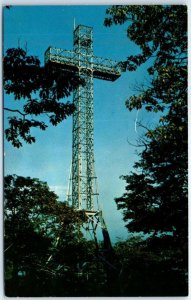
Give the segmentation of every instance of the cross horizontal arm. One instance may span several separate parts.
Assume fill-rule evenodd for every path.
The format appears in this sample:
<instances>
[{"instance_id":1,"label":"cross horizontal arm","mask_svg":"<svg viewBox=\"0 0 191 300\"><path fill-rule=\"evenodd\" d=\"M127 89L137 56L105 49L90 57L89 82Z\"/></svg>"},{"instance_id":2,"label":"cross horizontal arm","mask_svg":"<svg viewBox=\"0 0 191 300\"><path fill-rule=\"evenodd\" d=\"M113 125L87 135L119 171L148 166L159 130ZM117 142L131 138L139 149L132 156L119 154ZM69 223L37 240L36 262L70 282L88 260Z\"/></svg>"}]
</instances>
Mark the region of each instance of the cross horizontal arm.
<instances>
[{"instance_id":1,"label":"cross horizontal arm","mask_svg":"<svg viewBox=\"0 0 191 300\"><path fill-rule=\"evenodd\" d=\"M73 51L65 50L58 48L49 47L46 51L45 54L45 64L49 62L54 63L61 64L63 68L69 71L73 72L78 70L81 68L85 69L89 69L93 73L93 77L96 78L106 80L113 81L120 77L122 71L119 63L110 59L103 58L95 56L89 56L88 59L81 53L80 53Z\"/></svg>"}]
</instances>

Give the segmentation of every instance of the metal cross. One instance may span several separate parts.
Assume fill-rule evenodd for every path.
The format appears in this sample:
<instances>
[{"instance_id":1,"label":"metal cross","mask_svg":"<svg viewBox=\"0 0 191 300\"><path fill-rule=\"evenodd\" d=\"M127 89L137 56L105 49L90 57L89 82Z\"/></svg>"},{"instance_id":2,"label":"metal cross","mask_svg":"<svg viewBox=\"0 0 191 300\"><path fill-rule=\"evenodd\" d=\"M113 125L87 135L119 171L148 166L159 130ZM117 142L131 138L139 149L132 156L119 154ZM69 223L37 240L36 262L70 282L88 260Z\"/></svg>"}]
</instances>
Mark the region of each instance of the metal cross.
<instances>
[{"instance_id":1,"label":"metal cross","mask_svg":"<svg viewBox=\"0 0 191 300\"><path fill-rule=\"evenodd\" d=\"M49 47L45 53L45 63L50 63L61 66L63 70L79 73L77 74L85 80L85 86L80 86L74 91L73 100L76 109L73 115L73 133L72 156L72 174L71 178L72 182L72 190L71 199L72 205L75 209L84 210L93 213L95 210L95 199L98 195L96 184L96 179L94 166L94 162L93 111L93 78L96 78L104 80L114 81L121 76L121 69L120 64L110 59L99 57L93 55L93 44L92 27L79 25L74 31L73 51L64 50L62 49Z\"/></svg>"}]
</instances>

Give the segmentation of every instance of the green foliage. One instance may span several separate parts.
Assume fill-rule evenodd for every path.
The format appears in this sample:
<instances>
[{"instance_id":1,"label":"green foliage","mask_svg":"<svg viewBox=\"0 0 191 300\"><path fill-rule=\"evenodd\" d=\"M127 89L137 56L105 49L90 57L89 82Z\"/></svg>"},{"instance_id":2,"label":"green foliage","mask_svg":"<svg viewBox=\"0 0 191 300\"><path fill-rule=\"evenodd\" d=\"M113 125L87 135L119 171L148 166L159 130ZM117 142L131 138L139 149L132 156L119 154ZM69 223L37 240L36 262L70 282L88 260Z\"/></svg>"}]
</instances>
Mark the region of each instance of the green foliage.
<instances>
[{"instance_id":1,"label":"green foliage","mask_svg":"<svg viewBox=\"0 0 191 300\"><path fill-rule=\"evenodd\" d=\"M34 143L36 138L31 135L31 128L37 128L44 130L49 126L42 121L37 119L36 118L42 115L46 116L51 124L55 126L57 125L73 113L75 108L74 105L68 102L64 103L62 99L69 96L76 87L83 83L79 76L67 73L58 67L56 68L49 64L42 67L38 58L34 56L27 55L26 51L20 48L7 49L3 62L4 90L8 95L13 93L15 101L19 101L18 105L18 109L9 108L5 108L7 111L21 115L20 119L19 116L9 117L9 127L5 131L6 139L11 142L14 147L21 147L22 145L21 139L28 143ZM22 102L22 110L20 108Z\"/></svg>"},{"instance_id":2,"label":"green foliage","mask_svg":"<svg viewBox=\"0 0 191 300\"><path fill-rule=\"evenodd\" d=\"M22 297L49 296L103 296L109 294L107 279L107 275L102 263L98 260L96 247L94 241L88 241L84 239L80 229L82 223L86 221L83 213L75 211L64 203L60 202L54 192L50 191L46 183L34 178L11 175L7 175L4 181L4 248L5 282L5 292L6 296L18 296Z\"/></svg>"},{"instance_id":3,"label":"green foliage","mask_svg":"<svg viewBox=\"0 0 191 300\"><path fill-rule=\"evenodd\" d=\"M118 259L121 264L121 270L119 276L120 296L147 296L180 296L187 295L187 282L185 282L185 276L183 272L177 272L177 263L176 259L178 256L173 244L169 241L167 236L162 238L163 244L162 246L161 239L156 240L150 239L143 239L140 237L134 237L130 238L125 242L120 242L115 245L115 251L118 255Z\"/></svg>"},{"instance_id":4,"label":"green foliage","mask_svg":"<svg viewBox=\"0 0 191 300\"><path fill-rule=\"evenodd\" d=\"M122 24L127 20L129 25L127 31L127 36L140 47L141 53L135 56L129 56L123 64L128 71L134 71L140 65L150 58L154 58L153 65L148 69L148 73L153 76L150 88L146 89L141 95L130 97L126 104L128 109L141 108L143 104L148 111L158 111L163 110L166 106L164 105L171 103L173 98L179 96L175 93L179 89L185 93L180 95L184 98L186 94L185 85L187 74L187 13L186 6L162 6L151 5L133 6L115 6L107 10L107 12L111 17L105 19L105 26L111 26L111 24Z\"/></svg>"},{"instance_id":5,"label":"green foliage","mask_svg":"<svg viewBox=\"0 0 191 300\"><path fill-rule=\"evenodd\" d=\"M44 276L44 281L49 280L54 276L60 275L61 271L57 272L60 264L64 270L67 266L72 271L72 267L82 254L81 250L83 241L80 229L80 225L82 221L82 217L77 213L63 203L57 201L57 197L54 192L50 191L46 183L42 182L37 179L26 178L14 175L5 176L4 189L4 220L5 236L4 240L5 256L5 278L9 279L6 283L6 294L14 296L25 295L18 289L17 282L20 281L19 273L25 272L26 274L22 280L25 281L24 287L36 280L39 286L38 282ZM24 291L32 296L34 291ZM76 254L73 252L75 248ZM75 258L75 262L71 261Z\"/></svg>"},{"instance_id":6,"label":"green foliage","mask_svg":"<svg viewBox=\"0 0 191 300\"><path fill-rule=\"evenodd\" d=\"M143 124L139 125L145 128L145 135L142 141L143 151L139 153L140 160L134 164L134 170L131 174L122 177L127 183L125 193L119 198L115 199L118 209L122 209L127 229L131 232L142 232L150 235L147 251L151 251L151 245L156 243L163 252L170 251L169 258L172 274L168 276L173 280L174 276L182 275L182 295L186 293L187 256L188 238L188 184L187 167L188 163L187 108L187 11L186 6L167 5L163 6L138 6L114 6L106 11L111 16L105 20L105 25L122 24L127 21L127 36L140 47L141 54L134 56L129 56L123 64L128 71L134 71L141 64L151 58L150 65L147 70L151 78L150 85L142 89L141 93L132 96L126 102L126 106L129 110L145 108L147 111L157 113L161 115L158 125L153 129L146 128ZM159 289L153 290L154 295L176 294L178 290L171 286L168 291ZM162 256L159 264L163 278L167 268ZM168 249L173 245L173 251ZM158 251L156 246L153 251ZM176 268L175 273L172 267Z\"/></svg>"}]
</instances>

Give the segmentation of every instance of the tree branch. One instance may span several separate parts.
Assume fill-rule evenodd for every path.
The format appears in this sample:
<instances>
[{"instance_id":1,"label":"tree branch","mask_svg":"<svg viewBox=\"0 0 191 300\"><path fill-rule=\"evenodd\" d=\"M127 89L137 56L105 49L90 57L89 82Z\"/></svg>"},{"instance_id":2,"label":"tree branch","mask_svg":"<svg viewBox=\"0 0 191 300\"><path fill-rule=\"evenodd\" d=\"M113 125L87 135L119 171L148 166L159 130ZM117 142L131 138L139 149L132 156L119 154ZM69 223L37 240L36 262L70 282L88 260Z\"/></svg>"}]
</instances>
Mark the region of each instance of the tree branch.
<instances>
[{"instance_id":1,"label":"tree branch","mask_svg":"<svg viewBox=\"0 0 191 300\"><path fill-rule=\"evenodd\" d=\"M13 246L13 243L9 245L4 251L4 253Z\"/></svg>"},{"instance_id":2,"label":"tree branch","mask_svg":"<svg viewBox=\"0 0 191 300\"><path fill-rule=\"evenodd\" d=\"M138 143L136 145L130 142L128 138L127 140L128 144L132 146L137 148L140 147L145 147L146 152L147 151L148 147L146 142L142 139L141 138L141 143L138 142L140 141L135 141Z\"/></svg>"},{"instance_id":3,"label":"tree branch","mask_svg":"<svg viewBox=\"0 0 191 300\"><path fill-rule=\"evenodd\" d=\"M24 117L28 114L25 113L22 113L22 112L16 109L15 110L7 108L5 108L3 109L11 112L16 112L20 114Z\"/></svg>"}]
</instances>

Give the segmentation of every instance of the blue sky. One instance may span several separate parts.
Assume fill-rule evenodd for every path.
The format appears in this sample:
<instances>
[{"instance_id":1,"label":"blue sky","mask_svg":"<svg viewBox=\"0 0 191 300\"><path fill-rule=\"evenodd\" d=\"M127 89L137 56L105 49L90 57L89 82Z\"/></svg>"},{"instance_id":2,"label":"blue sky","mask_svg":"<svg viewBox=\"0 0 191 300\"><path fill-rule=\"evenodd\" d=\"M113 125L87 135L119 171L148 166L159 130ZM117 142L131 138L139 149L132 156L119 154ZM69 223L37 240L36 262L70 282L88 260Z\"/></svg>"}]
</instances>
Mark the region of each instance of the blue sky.
<instances>
[{"instance_id":1,"label":"blue sky","mask_svg":"<svg viewBox=\"0 0 191 300\"><path fill-rule=\"evenodd\" d=\"M100 194L99 201L103 209L103 213L113 242L128 237L128 233L122 220L122 212L117 210L114 198L122 195L125 191L125 183L118 177L128 174L137 158L135 153L136 149L129 144L127 140L135 143L141 133L139 128L135 129L135 120L142 121L146 124L155 124L158 116L147 113L143 110L130 112L125 108L125 100L131 95L135 93L135 86L147 81L146 65L142 65L136 72L125 72L116 82L110 82L94 79L94 132L95 166ZM76 25L82 24L93 27L93 34L94 42L93 47L95 55L120 61L125 60L127 56L139 53L139 48L127 38L126 33L127 25L105 28L103 24L106 6L69 6L14 6L9 10L4 10L4 54L7 48L24 47L27 43L28 54L39 56L42 66L44 62L44 52L50 46L71 50L73 46L73 31L74 17ZM5 174L13 174L34 177L47 182L51 189L57 193L61 200L65 200L72 154L72 119L71 117L56 127L50 126L44 133L34 128L33 133L36 138L36 143L31 145L24 144L22 148L17 149L5 140L5 159L4 170ZM4 101L6 107L16 107L17 103L13 103L13 95L5 96ZM11 114L7 112L4 115L5 129L7 125L7 117ZM67 99L72 101L72 96Z\"/></svg>"}]
</instances>

